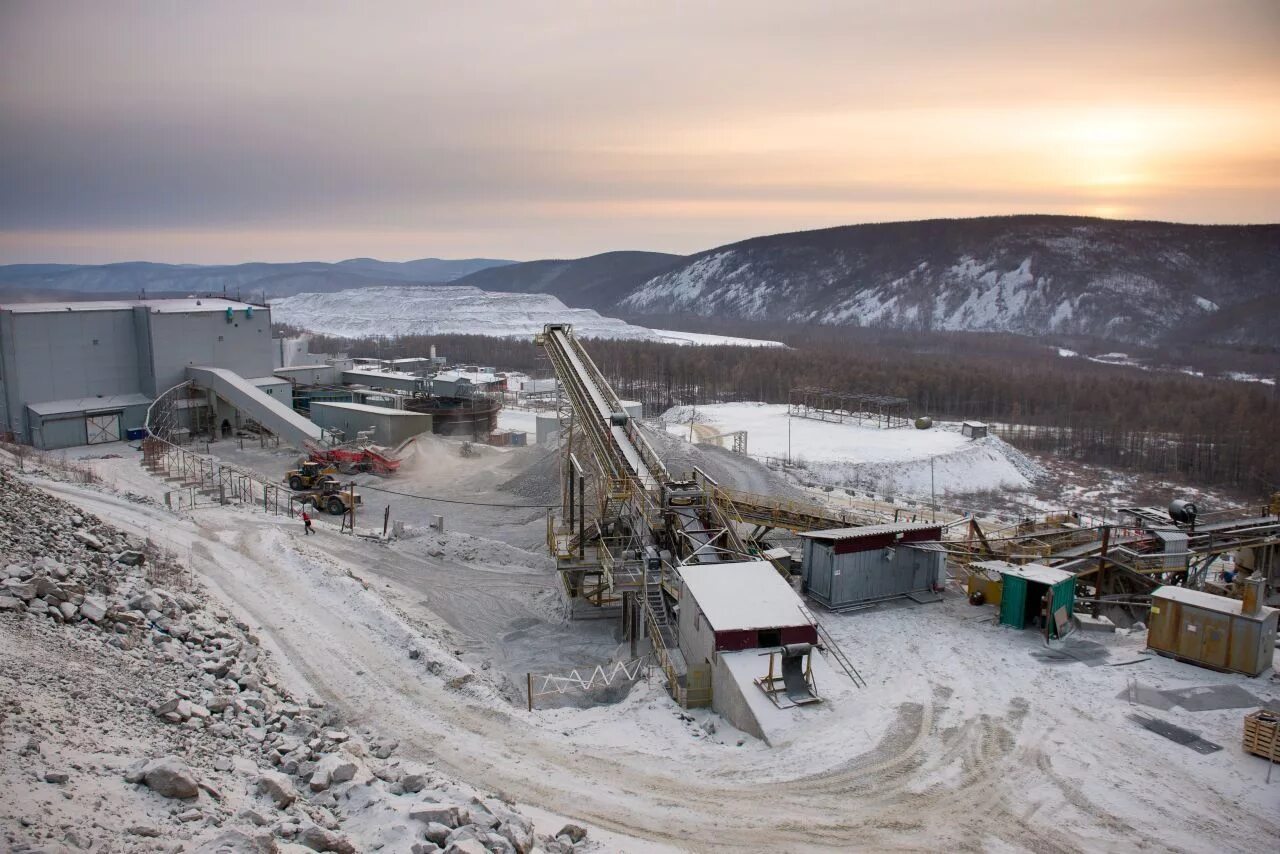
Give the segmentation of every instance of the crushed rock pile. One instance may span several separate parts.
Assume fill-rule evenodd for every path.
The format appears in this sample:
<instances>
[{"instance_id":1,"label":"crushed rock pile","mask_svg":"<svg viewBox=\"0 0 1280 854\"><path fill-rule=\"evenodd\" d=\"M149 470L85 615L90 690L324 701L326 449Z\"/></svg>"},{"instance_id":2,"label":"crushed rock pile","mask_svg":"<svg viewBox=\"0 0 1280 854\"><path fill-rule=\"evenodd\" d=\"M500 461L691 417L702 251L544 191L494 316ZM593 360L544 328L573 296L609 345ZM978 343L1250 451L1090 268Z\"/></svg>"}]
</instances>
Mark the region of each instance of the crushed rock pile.
<instances>
[{"instance_id":1,"label":"crushed rock pile","mask_svg":"<svg viewBox=\"0 0 1280 854\"><path fill-rule=\"evenodd\" d=\"M457 784L428 765L397 758L395 741L347 726L321 699L295 697L273 676L268 655L248 626L210 602L210 596L170 557L0 469L0 493L23 512L0 516L0 760L0 848L13 852L54 850L252 852L367 851L446 852L568 852L590 845L582 828L567 824L555 837L535 836L533 824L510 803Z\"/></svg>"}]
</instances>

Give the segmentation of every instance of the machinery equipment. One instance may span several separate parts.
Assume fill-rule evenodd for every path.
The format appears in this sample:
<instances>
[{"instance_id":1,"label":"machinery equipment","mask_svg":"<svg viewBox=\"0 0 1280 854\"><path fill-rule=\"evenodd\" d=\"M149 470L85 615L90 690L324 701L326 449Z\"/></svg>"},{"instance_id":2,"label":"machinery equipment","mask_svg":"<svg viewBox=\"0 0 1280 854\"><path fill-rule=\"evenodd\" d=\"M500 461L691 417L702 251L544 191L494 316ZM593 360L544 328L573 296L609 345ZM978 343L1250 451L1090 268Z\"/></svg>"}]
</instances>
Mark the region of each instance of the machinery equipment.
<instances>
[{"instance_id":1,"label":"machinery equipment","mask_svg":"<svg viewBox=\"0 0 1280 854\"><path fill-rule=\"evenodd\" d=\"M318 511L328 512L332 515L343 515L351 511L354 506L362 505L362 496L344 488L336 479L327 478L319 481L317 489L310 495L309 500Z\"/></svg>"},{"instance_id":2,"label":"machinery equipment","mask_svg":"<svg viewBox=\"0 0 1280 854\"><path fill-rule=\"evenodd\" d=\"M321 482L332 479L336 484L337 467L318 460L310 459L301 463L298 469L288 471L285 475L284 480L294 492L318 488Z\"/></svg>"}]
</instances>

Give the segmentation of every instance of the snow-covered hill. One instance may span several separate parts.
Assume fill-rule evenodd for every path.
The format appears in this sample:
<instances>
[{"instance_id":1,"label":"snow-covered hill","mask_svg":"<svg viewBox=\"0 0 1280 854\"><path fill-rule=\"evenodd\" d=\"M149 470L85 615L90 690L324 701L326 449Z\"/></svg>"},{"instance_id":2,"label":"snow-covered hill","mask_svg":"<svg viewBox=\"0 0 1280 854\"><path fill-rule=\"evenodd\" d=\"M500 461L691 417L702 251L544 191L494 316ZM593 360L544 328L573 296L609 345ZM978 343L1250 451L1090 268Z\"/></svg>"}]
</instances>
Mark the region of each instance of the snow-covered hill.
<instances>
[{"instance_id":1,"label":"snow-covered hill","mask_svg":"<svg viewBox=\"0 0 1280 854\"><path fill-rule=\"evenodd\" d=\"M619 303L627 312L753 318L830 325L886 325L900 328L1013 332L1026 335L1081 334L1152 344L1170 335L1211 325L1218 310L1271 295L1280 276L1280 226L1218 227L1107 221L1068 217L1003 217L997 218L857 226L760 238L706 252L637 285Z\"/></svg>"},{"instance_id":2,"label":"snow-covered hill","mask_svg":"<svg viewBox=\"0 0 1280 854\"><path fill-rule=\"evenodd\" d=\"M501 337L531 337L549 323L571 323L578 337L658 341L679 344L762 346L782 346L779 342L644 328L586 309L566 307L559 299L546 294L494 293L467 286L412 287L395 286L363 288L332 293L309 293L272 301L272 321L289 324L313 332L347 337L460 334L480 334Z\"/></svg>"}]
</instances>

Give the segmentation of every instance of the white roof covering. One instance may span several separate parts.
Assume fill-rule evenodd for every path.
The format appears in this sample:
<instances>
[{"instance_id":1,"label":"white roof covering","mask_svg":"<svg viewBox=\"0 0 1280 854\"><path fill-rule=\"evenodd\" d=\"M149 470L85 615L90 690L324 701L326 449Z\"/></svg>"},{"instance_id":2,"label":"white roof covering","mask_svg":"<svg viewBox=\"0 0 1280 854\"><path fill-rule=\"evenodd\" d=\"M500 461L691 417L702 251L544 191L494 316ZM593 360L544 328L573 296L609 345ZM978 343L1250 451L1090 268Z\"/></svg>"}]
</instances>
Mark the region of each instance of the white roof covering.
<instances>
[{"instance_id":1,"label":"white roof covering","mask_svg":"<svg viewBox=\"0 0 1280 854\"><path fill-rule=\"evenodd\" d=\"M1263 606L1257 614L1242 614L1243 601L1210 593L1176 586L1162 586L1153 592L1153 598L1174 601L1221 613L1242 616L1246 619L1264 620L1277 609Z\"/></svg>"},{"instance_id":2,"label":"white roof covering","mask_svg":"<svg viewBox=\"0 0 1280 854\"><path fill-rule=\"evenodd\" d=\"M195 298L107 301L81 301L15 303L4 305L4 309L19 313L44 313L74 311L102 311L127 310L137 307L147 307L152 313L224 312L229 307L239 312L251 308L261 311L268 311L267 307L251 305L243 302L212 297Z\"/></svg>"},{"instance_id":3,"label":"white roof covering","mask_svg":"<svg viewBox=\"0 0 1280 854\"><path fill-rule=\"evenodd\" d=\"M403 410L399 410L381 406L337 401L322 401L316 400L311 403L311 407L326 407L381 415L430 417L429 414Z\"/></svg>"},{"instance_id":4,"label":"white roof covering","mask_svg":"<svg viewBox=\"0 0 1280 854\"><path fill-rule=\"evenodd\" d=\"M802 613L800 598L768 561L727 562L684 566L679 570L686 592L692 596L714 631L764 629L809 625L812 621Z\"/></svg>"},{"instance_id":5,"label":"white roof covering","mask_svg":"<svg viewBox=\"0 0 1280 854\"><path fill-rule=\"evenodd\" d=\"M151 398L139 393L99 396L27 404L27 408L36 414L42 416L72 413L106 411L127 407L151 404Z\"/></svg>"},{"instance_id":6,"label":"white roof covering","mask_svg":"<svg viewBox=\"0 0 1280 854\"><path fill-rule=\"evenodd\" d=\"M494 373L486 372L476 372L456 370L451 370L438 373L434 378L438 380L449 382L455 382L460 379L464 379L473 384L483 384L494 383L498 379Z\"/></svg>"},{"instance_id":7,"label":"white roof covering","mask_svg":"<svg viewBox=\"0 0 1280 854\"><path fill-rule=\"evenodd\" d=\"M902 533L941 528L941 523L910 522L827 529L805 532L801 532L798 536L819 539L844 540L895 533Z\"/></svg>"},{"instance_id":8,"label":"white roof covering","mask_svg":"<svg viewBox=\"0 0 1280 854\"><path fill-rule=\"evenodd\" d=\"M423 378L411 373L395 371L384 371L375 369L359 367L344 369L342 373L349 374L376 379L384 379L388 378L401 380L418 381Z\"/></svg>"},{"instance_id":9,"label":"white roof covering","mask_svg":"<svg viewBox=\"0 0 1280 854\"><path fill-rule=\"evenodd\" d=\"M1032 563L1021 566L1007 565L997 570L1003 575L1017 576L1031 581L1052 586L1075 577L1067 571Z\"/></svg>"}]
</instances>

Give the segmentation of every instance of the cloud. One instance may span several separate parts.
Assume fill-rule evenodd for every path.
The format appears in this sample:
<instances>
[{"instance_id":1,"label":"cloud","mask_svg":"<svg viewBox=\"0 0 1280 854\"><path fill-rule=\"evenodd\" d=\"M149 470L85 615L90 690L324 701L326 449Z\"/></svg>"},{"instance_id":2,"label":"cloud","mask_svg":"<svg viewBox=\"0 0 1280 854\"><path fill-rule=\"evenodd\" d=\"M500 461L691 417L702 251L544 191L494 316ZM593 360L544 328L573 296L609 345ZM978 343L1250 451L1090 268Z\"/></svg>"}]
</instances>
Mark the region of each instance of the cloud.
<instances>
[{"instance_id":1,"label":"cloud","mask_svg":"<svg viewBox=\"0 0 1280 854\"><path fill-rule=\"evenodd\" d=\"M69 257L57 245L97 258L133 246L165 259L188 251L206 259L237 260L270 250L245 234L275 234L295 252L320 257L339 244L357 253L547 256L628 247L689 251L751 234L861 220L1042 210L1122 210L1154 218L1236 221L1280 218L1275 182L1241 180L1253 164L1277 160L1280 15L1272 2L1157 2L1049 4L979 0L957 4L776 3L469 4L431 3L7 4L0 12L0 245L4 260Z\"/></svg>"}]
</instances>

